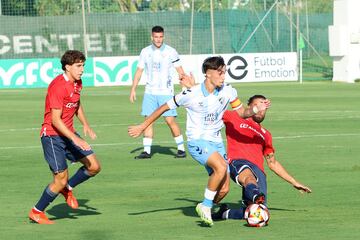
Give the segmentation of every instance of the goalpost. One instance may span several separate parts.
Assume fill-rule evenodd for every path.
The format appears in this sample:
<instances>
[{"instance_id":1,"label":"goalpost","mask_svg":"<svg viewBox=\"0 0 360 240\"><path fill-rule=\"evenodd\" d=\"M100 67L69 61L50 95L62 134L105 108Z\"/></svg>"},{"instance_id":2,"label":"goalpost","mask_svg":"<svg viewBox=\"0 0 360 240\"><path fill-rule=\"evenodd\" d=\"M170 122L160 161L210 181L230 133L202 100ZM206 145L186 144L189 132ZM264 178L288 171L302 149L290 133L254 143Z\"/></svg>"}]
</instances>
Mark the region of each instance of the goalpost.
<instances>
[{"instance_id":1,"label":"goalpost","mask_svg":"<svg viewBox=\"0 0 360 240\"><path fill-rule=\"evenodd\" d=\"M334 16L333 25L329 27L329 45L330 55L333 59L333 81L338 81L343 82L354 83L356 79L360 79L360 13L359 15L360 4L360 0L334 0L334 10L333 14Z\"/></svg>"}]
</instances>

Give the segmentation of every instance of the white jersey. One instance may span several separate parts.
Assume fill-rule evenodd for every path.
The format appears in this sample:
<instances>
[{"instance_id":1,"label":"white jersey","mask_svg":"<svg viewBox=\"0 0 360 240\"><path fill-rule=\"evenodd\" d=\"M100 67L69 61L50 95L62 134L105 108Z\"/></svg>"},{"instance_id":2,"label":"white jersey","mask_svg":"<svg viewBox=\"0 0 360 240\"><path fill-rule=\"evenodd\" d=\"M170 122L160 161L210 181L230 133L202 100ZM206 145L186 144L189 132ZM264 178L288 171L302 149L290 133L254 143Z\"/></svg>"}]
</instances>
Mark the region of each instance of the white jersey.
<instances>
[{"instance_id":1,"label":"white jersey","mask_svg":"<svg viewBox=\"0 0 360 240\"><path fill-rule=\"evenodd\" d=\"M176 95L170 100L167 103L170 109L173 109L180 106L184 106L187 111L187 115L186 134L189 141L197 139L202 139L215 142L222 142L221 130L224 124L222 118L225 111L230 102L233 109L239 109L242 105L240 101L237 97L237 92L230 84L223 85L220 89L216 89L213 93L209 94L206 89L204 83L202 83L180 93Z\"/></svg>"},{"instance_id":2,"label":"white jersey","mask_svg":"<svg viewBox=\"0 0 360 240\"><path fill-rule=\"evenodd\" d=\"M179 56L176 50L168 45L164 44L159 48L155 47L153 44L149 46L142 49L138 63L138 67L145 70L146 78L146 82L145 93L157 95L173 95L174 93L172 76L172 72L174 67L180 67L180 61Z\"/></svg>"}]
</instances>

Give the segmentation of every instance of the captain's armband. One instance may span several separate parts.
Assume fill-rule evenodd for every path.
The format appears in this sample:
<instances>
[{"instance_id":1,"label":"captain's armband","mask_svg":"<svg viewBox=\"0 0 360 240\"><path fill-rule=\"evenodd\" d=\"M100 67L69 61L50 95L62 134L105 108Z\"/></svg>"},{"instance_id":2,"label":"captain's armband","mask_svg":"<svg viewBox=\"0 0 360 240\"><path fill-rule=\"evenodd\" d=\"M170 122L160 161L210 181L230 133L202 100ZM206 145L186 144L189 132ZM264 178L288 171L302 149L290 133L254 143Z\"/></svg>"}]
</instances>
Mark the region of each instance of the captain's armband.
<instances>
[{"instance_id":1,"label":"captain's armband","mask_svg":"<svg viewBox=\"0 0 360 240\"><path fill-rule=\"evenodd\" d=\"M241 107L242 103L237 97L236 99L231 102L230 103L230 104L233 110L234 108L235 110Z\"/></svg>"}]
</instances>

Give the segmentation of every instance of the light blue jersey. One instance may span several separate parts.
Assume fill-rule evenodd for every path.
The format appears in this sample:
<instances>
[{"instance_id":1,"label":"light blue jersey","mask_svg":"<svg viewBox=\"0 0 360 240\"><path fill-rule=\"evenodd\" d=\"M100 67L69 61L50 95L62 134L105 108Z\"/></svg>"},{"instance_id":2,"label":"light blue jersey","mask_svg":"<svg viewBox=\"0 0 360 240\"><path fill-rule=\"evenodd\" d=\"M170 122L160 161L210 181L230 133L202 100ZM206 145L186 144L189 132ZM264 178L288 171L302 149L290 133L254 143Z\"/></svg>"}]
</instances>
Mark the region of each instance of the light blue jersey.
<instances>
[{"instance_id":1,"label":"light blue jersey","mask_svg":"<svg viewBox=\"0 0 360 240\"><path fill-rule=\"evenodd\" d=\"M173 78L174 68L181 66L179 56L176 50L168 45L164 44L159 48L156 48L153 44L149 46L142 49L137 67L145 70L146 80L145 93L155 95L174 95Z\"/></svg>"},{"instance_id":2,"label":"light blue jersey","mask_svg":"<svg viewBox=\"0 0 360 240\"><path fill-rule=\"evenodd\" d=\"M170 109L174 109L180 106L185 106L187 113L186 133L188 141L200 139L215 142L222 142L221 130L224 124L222 118L225 110L226 110L229 103L238 103L231 106L236 109L242 105L237 96L237 92L231 85L227 84L223 85L222 87L217 89L211 94L206 90L204 83L202 83L180 93L176 95L170 100L167 103Z\"/></svg>"}]
</instances>

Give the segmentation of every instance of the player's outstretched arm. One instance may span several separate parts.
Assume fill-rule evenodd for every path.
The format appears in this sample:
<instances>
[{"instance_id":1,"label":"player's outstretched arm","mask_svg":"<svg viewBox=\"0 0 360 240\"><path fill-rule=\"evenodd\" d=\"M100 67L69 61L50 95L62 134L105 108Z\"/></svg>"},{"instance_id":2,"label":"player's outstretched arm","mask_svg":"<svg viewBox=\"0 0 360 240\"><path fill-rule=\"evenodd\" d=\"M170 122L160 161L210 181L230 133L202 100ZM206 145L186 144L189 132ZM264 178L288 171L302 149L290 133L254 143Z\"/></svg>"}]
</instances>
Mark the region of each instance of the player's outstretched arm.
<instances>
[{"instance_id":1,"label":"player's outstretched arm","mask_svg":"<svg viewBox=\"0 0 360 240\"><path fill-rule=\"evenodd\" d=\"M293 184L291 185L302 193L311 193L312 191L310 188L298 182L295 178L291 176L281 164L281 163L276 160L274 154L273 153L266 155L265 158L270 169L276 174L283 179L291 184Z\"/></svg>"},{"instance_id":2,"label":"player's outstretched arm","mask_svg":"<svg viewBox=\"0 0 360 240\"><path fill-rule=\"evenodd\" d=\"M149 116L146 119L142 124L137 125L128 127L128 135L135 138L140 136L143 132L149 125L155 121L166 111L170 109L166 102L165 103L157 109Z\"/></svg>"},{"instance_id":3,"label":"player's outstretched arm","mask_svg":"<svg viewBox=\"0 0 360 240\"><path fill-rule=\"evenodd\" d=\"M266 110L266 109L270 108L271 104L271 102L269 99L265 99L267 100L261 101L258 105L250 107L249 106L245 108L246 107L241 106L240 108L236 109L236 111L239 115L242 118L246 118L250 117L254 115L260 111Z\"/></svg>"},{"instance_id":4,"label":"player's outstretched arm","mask_svg":"<svg viewBox=\"0 0 360 240\"><path fill-rule=\"evenodd\" d=\"M294 185L293 183L293 187L300 191L300 192L305 193L311 193L312 191L310 188L298 182L297 181Z\"/></svg>"}]
</instances>

